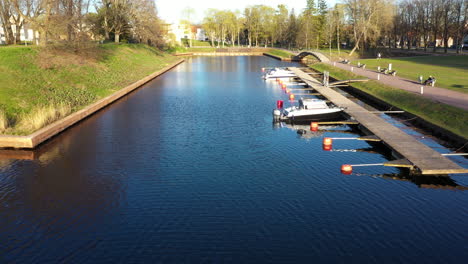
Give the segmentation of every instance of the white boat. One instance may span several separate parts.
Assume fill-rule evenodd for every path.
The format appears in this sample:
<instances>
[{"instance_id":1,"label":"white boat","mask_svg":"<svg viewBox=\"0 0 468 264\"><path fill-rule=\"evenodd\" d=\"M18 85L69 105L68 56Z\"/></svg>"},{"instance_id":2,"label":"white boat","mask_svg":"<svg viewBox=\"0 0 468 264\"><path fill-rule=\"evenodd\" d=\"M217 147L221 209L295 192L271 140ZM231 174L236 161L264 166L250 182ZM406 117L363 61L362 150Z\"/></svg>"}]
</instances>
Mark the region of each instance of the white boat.
<instances>
[{"instance_id":1,"label":"white boat","mask_svg":"<svg viewBox=\"0 0 468 264\"><path fill-rule=\"evenodd\" d=\"M289 78L296 77L296 76L293 72L280 68L274 68L268 70L263 77L264 79L277 78Z\"/></svg>"},{"instance_id":2,"label":"white boat","mask_svg":"<svg viewBox=\"0 0 468 264\"><path fill-rule=\"evenodd\" d=\"M324 120L336 120L342 118L341 113L344 109L337 107L330 107L326 101L318 99L305 99L301 98L299 101L299 106L294 106L286 108L282 110L275 109L273 112L273 116L275 121L281 121L294 123L303 122L317 121Z\"/></svg>"}]
</instances>

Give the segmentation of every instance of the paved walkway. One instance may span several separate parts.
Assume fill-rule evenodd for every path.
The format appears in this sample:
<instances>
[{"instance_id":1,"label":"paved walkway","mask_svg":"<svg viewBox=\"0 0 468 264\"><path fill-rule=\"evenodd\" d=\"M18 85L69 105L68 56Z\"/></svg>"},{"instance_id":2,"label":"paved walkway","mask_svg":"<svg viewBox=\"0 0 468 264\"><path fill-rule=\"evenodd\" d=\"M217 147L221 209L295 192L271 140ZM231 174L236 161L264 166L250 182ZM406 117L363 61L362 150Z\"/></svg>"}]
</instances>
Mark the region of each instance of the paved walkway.
<instances>
[{"instance_id":1,"label":"paved walkway","mask_svg":"<svg viewBox=\"0 0 468 264\"><path fill-rule=\"evenodd\" d=\"M435 87L428 86L424 86L424 91L423 96L424 96L433 100L467 110L468 110L468 94L454 91L447 89ZM379 81L386 85L405 90L414 93L420 94L421 90L421 85L415 81L402 78L398 76L395 76L380 74L380 79ZM337 62L331 62L329 63L342 69L351 71L351 67L353 67L353 72L356 74L367 77L371 79L377 80L378 74L376 70L362 69L358 68L355 66L345 64Z\"/></svg>"}]
</instances>

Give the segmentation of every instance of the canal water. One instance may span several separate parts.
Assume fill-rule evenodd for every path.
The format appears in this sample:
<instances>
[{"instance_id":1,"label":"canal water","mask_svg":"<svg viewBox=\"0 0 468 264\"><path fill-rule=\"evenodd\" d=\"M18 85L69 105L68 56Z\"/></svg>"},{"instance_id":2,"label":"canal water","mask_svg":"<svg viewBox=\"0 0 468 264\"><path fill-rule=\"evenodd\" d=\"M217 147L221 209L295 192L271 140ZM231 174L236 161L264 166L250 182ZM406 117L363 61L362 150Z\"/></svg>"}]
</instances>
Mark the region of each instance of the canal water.
<instances>
[{"instance_id":1,"label":"canal water","mask_svg":"<svg viewBox=\"0 0 468 264\"><path fill-rule=\"evenodd\" d=\"M35 151L3 151L0 160L0 263L234 263L379 262L458 263L468 260L468 191L462 191L468 184L467 176L452 176L443 180L410 177L398 169L387 167L360 167L351 175L342 175L340 169L341 164L382 163L391 159L385 150L362 141L350 140L335 141L333 151L322 151L322 137L358 137L358 132L346 127L329 127L315 134L297 135L295 128L273 125L271 113L277 99L288 99L277 84L260 78L262 67L292 65L265 57L194 57L146 85L141 89L62 134Z\"/></svg>"}]
</instances>

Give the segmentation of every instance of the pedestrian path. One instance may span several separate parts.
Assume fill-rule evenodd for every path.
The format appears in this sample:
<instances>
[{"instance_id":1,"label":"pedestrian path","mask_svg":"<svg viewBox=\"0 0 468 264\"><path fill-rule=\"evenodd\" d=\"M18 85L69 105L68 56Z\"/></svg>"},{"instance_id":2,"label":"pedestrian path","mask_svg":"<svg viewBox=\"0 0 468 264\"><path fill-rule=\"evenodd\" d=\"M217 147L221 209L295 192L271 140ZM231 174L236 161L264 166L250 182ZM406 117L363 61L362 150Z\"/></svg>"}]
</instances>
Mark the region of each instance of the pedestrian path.
<instances>
[{"instance_id":1,"label":"pedestrian path","mask_svg":"<svg viewBox=\"0 0 468 264\"><path fill-rule=\"evenodd\" d=\"M356 74L367 77L367 78L377 80L379 74L379 82L392 87L402 89L410 92L415 93L421 94L421 86L418 82L395 76L380 74L375 70L364 69L358 68L352 65L335 62L330 62L330 64L342 69L350 71L352 67L352 71ZM423 96L439 102L457 107L468 111L468 94L437 87L428 86L424 86L423 91Z\"/></svg>"}]
</instances>

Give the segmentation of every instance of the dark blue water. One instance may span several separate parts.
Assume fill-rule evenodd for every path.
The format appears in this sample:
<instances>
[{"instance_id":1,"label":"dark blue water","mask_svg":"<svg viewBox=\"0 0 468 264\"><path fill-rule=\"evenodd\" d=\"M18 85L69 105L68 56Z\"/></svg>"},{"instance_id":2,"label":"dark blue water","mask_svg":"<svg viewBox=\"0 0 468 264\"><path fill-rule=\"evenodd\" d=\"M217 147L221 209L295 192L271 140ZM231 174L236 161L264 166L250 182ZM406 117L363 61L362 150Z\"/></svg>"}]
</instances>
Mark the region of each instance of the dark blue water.
<instances>
[{"instance_id":1,"label":"dark blue water","mask_svg":"<svg viewBox=\"0 0 468 264\"><path fill-rule=\"evenodd\" d=\"M331 127L314 135L299 137L293 128L272 126L271 112L277 99L287 99L276 83L260 80L260 67L290 65L265 57L204 57L191 59L116 104L81 123L33 152L4 152L0 164L0 263L264 263L357 262L462 263L468 260L468 202L468 177L454 176L440 180L410 177L403 171L388 167L361 167L352 175L341 175L341 164L380 163L390 159L385 150L362 141L351 140L335 142L333 152L322 151L322 137L355 137L360 136L348 127Z\"/></svg>"}]
</instances>

